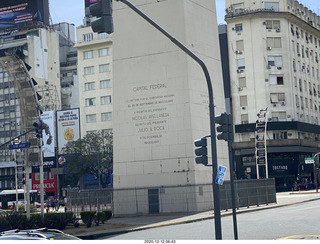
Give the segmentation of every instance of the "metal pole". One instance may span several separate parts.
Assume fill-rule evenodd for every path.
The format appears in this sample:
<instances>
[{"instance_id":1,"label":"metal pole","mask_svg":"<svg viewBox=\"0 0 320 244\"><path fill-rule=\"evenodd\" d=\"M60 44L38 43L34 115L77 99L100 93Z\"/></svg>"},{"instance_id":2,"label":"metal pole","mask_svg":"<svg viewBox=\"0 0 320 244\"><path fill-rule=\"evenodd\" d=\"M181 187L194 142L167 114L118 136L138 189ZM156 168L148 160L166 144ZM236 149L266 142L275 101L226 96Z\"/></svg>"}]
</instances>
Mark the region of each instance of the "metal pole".
<instances>
[{"instance_id":1,"label":"metal pole","mask_svg":"<svg viewBox=\"0 0 320 244\"><path fill-rule=\"evenodd\" d=\"M213 98L213 94L212 85L209 73L207 68L203 61L199 58L180 42L172 36L166 31L147 16L127 0L115 0L120 1L125 4L139 15L158 30L173 42L177 46L198 63L202 68L206 78L209 96L209 106L210 124L211 138L212 164L212 180L213 194L214 208L215 230L216 240L222 240L221 224L220 201L220 192L219 185L215 183L215 179L217 175L217 159L216 142L215 119L215 112Z\"/></svg>"},{"instance_id":2,"label":"metal pole","mask_svg":"<svg viewBox=\"0 0 320 244\"><path fill-rule=\"evenodd\" d=\"M234 172L233 161L232 145L232 141L228 141L229 158L230 176L231 193L232 201L233 222L234 232L234 239L237 240L238 240L237 222L236 216L236 212L235 195L234 183L233 170Z\"/></svg>"},{"instance_id":3,"label":"metal pole","mask_svg":"<svg viewBox=\"0 0 320 244\"><path fill-rule=\"evenodd\" d=\"M44 219L44 179L43 162L42 145L43 142L42 137L39 140L40 144L39 148L40 160L40 195L41 211L41 215L43 221Z\"/></svg>"},{"instance_id":4,"label":"metal pole","mask_svg":"<svg viewBox=\"0 0 320 244\"><path fill-rule=\"evenodd\" d=\"M314 181L316 189L316 192L318 192L318 185L316 172L315 161L315 159L313 163L314 175ZM317 153L312 157L314 158L320 154L320 152L318 153Z\"/></svg>"}]
</instances>

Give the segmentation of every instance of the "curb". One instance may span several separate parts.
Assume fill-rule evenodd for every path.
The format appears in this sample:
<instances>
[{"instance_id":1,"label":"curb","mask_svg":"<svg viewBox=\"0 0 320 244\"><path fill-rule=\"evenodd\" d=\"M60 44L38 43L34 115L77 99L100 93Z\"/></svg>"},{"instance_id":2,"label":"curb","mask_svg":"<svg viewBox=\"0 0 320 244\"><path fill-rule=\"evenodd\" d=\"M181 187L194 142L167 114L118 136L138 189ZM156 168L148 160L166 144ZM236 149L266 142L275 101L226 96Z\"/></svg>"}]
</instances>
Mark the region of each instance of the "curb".
<instances>
[{"instance_id":1,"label":"curb","mask_svg":"<svg viewBox=\"0 0 320 244\"><path fill-rule=\"evenodd\" d=\"M103 237L117 235L124 234L136 231L140 231L149 229L162 227L174 225L191 223L205 220L214 219L214 215L206 217L192 219L188 220L183 220L174 222L159 224L153 224L140 227L126 229L124 230L112 231L108 232L89 235L81 236L76 236L84 240L92 240ZM267 205L262 207L260 206L255 209L251 209L249 208L241 210L237 210L236 215L244 213L253 212L270 209L273 208L277 208L299 204L313 201L320 200L320 199L315 198L317 199L311 199L289 203L278 205L272 205L274 206ZM232 209L231 211L227 213L225 212L221 212L221 217L229 216L233 214ZM294 193L292 194L296 194L298 193Z\"/></svg>"}]
</instances>

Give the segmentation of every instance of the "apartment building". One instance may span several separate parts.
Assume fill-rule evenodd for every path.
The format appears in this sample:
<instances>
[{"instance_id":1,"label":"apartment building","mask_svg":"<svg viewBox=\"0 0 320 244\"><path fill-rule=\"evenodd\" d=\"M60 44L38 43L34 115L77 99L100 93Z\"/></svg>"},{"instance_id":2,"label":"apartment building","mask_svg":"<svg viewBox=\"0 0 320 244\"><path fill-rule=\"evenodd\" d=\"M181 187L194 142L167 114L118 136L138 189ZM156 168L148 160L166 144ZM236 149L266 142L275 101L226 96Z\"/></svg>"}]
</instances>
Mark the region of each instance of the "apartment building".
<instances>
[{"instance_id":1,"label":"apartment building","mask_svg":"<svg viewBox=\"0 0 320 244\"><path fill-rule=\"evenodd\" d=\"M295 0L275 0L265 1L243 0L226 0L226 16L228 40L230 78L233 118L235 126L235 140L233 146L236 163L237 178L257 178L257 161L255 152L256 144L256 129L257 115L262 110L267 111L265 120L267 129L266 137L267 155L267 161L258 167L262 167L263 171L259 177L274 177L278 190L291 189L298 175L313 181L313 165L304 165L304 159L319 151L320 128L319 124L320 112L320 77L319 73L320 45L320 17Z\"/></svg>"},{"instance_id":2,"label":"apartment building","mask_svg":"<svg viewBox=\"0 0 320 244\"><path fill-rule=\"evenodd\" d=\"M112 87L112 40L110 36L105 33L99 34L93 32L90 25L86 26L81 26L77 28L77 43L74 48L77 48L78 66L79 104L80 110L81 132L82 136L89 132L100 131L107 133L112 133L112 112L113 108L112 103L112 96L113 92Z\"/></svg>"},{"instance_id":3,"label":"apartment building","mask_svg":"<svg viewBox=\"0 0 320 244\"><path fill-rule=\"evenodd\" d=\"M59 49L59 41L58 34L47 26L36 24L9 31L3 31L0 36L1 50L2 53L1 58L18 56L26 65L25 69L21 68L21 73L25 72L23 76L16 75L17 70L8 70L3 66L7 61L1 61L0 70L0 143L2 144L32 128L32 124L37 115L36 113L37 107L29 101L26 96L23 100L18 99L19 93L29 93L25 95L29 97L35 96L29 85L23 89L17 90L16 82L21 84L22 80L28 81L32 78L33 83L35 90L38 89L45 91L45 87L53 87L56 92L55 100L60 101L60 76L59 53L54 50ZM0 189L13 189L15 186L15 150L10 150L8 145L0 148ZM46 96L39 91L38 98L41 110L48 102L48 96ZM27 149L23 149L18 153L22 155L28 154ZM26 138L20 138L22 142L27 142ZM24 105L19 102L24 101ZM30 105L34 106L32 108L28 107ZM22 158L19 163L22 164Z\"/></svg>"}]
</instances>

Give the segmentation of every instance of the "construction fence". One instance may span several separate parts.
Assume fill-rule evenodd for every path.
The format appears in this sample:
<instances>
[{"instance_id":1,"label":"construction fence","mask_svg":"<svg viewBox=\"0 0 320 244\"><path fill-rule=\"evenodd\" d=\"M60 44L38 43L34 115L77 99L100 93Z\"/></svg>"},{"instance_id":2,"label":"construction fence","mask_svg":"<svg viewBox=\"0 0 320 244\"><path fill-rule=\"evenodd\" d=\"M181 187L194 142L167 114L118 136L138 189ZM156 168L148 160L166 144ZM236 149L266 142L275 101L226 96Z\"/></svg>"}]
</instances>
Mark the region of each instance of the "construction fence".
<instances>
[{"instance_id":1,"label":"construction fence","mask_svg":"<svg viewBox=\"0 0 320 244\"><path fill-rule=\"evenodd\" d=\"M133 205L131 201L121 203L126 208L133 208L131 215L138 215L160 213L189 212L197 212L193 206L194 202L201 207L201 211L206 210L213 210L212 184L203 184L203 185L159 187L147 188L117 189L117 190L110 188L94 190L76 190L67 192L67 203L66 205L67 211L72 211L78 217L81 211L93 210L94 211L100 211L108 209L114 210L114 195L121 194L131 199L136 199ZM276 196L275 183L274 179L261 179L257 180L236 180L234 185L236 208L244 207L257 206L265 204L276 203ZM229 181L225 181L220 187L220 198L221 210L225 210L232 209L232 203L231 186ZM207 197L203 197L189 198L194 195Z\"/></svg>"}]
</instances>

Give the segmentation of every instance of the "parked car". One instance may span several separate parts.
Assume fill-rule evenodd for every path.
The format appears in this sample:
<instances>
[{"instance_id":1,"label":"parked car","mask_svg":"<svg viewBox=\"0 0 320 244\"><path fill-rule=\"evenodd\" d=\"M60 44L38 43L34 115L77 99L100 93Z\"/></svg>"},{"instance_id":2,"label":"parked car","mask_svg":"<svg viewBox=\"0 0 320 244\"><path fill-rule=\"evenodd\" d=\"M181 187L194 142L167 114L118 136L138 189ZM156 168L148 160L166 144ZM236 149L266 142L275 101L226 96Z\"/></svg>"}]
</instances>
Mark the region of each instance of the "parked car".
<instances>
[{"instance_id":1,"label":"parked car","mask_svg":"<svg viewBox=\"0 0 320 244\"><path fill-rule=\"evenodd\" d=\"M74 236L65 233L59 230L53 229L44 228L40 228L41 229L18 230L20 229L5 231L0 233L0 240L80 240L80 239Z\"/></svg>"}]
</instances>

